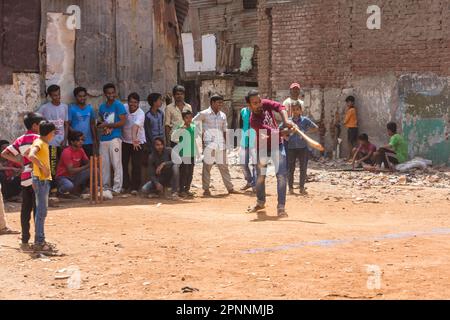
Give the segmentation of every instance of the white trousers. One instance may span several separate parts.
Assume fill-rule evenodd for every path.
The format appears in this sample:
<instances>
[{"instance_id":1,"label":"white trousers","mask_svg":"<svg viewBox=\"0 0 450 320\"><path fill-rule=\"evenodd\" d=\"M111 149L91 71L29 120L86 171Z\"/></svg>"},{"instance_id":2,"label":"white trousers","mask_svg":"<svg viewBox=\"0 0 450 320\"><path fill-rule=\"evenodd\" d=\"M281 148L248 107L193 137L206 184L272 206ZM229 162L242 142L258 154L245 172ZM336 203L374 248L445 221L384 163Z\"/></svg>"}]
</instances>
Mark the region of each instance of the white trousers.
<instances>
[{"instance_id":1,"label":"white trousers","mask_svg":"<svg viewBox=\"0 0 450 320\"><path fill-rule=\"evenodd\" d=\"M113 179L113 185L112 190L118 193L121 191L123 182L122 154L122 143L121 139L117 138L110 141L100 141L100 154L103 160L102 171L104 190L111 189L111 166L113 169L114 176Z\"/></svg>"}]
</instances>

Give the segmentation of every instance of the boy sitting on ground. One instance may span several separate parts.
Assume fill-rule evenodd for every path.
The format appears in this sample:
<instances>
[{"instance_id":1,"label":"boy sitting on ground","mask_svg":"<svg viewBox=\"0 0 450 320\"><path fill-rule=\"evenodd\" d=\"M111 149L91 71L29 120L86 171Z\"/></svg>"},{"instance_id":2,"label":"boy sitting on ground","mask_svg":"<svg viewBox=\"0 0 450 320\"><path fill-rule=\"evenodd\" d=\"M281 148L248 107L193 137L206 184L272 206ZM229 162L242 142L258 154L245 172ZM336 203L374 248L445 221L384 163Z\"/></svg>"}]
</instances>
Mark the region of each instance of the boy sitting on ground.
<instances>
[{"instance_id":1,"label":"boy sitting on ground","mask_svg":"<svg viewBox=\"0 0 450 320\"><path fill-rule=\"evenodd\" d=\"M358 136L358 140L359 146L352 150L353 157L352 164L353 169L362 166L363 163L370 165L374 164L373 156L377 149L375 145L369 142L369 139L367 134L364 133Z\"/></svg>"},{"instance_id":2,"label":"boy sitting on ground","mask_svg":"<svg viewBox=\"0 0 450 320\"><path fill-rule=\"evenodd\" d=\"M63 197L70 197L75 194L79 195L88 184L90 179L89 160L83 148L85 138L83 133L79 131L71 131L69 134L69 142L70 146L63 151L59 164L58 164L56 181L59 195Z\"/></svg>"},{"instance_id":3,"label":"boy sitting on ground","mask_svg":"<svg viewBox=\"0 0 450 320\"><path fill-rule=\"evenodd\" d=\"M172 162L172 148L165 147L165 144L163 138L158 137L154 139L154 151L151 155L149 161L150 181L145 184L141 189L143 194L156 194L160 196L169 196L168 191L169 186L172 186L172 199L178 199L177 191L178 181L179 180L178 167Z\"/></svg>"},{"instance_id":4,"label":"boy sitting on ground","mask_svg":"<svg viewBox=\"0 0 450 320\"><path fill-rule=\"evenodd\" d=\"M397 133L397 126L395 122L391 122L387 124L387 131L390 138L389 144L381 148L374 154L376 166L375 169L380 169L382 164L384 164L384 168L394 171L395 165L403 163L407 161L408 155L408 146L405 140L401 135Z\"/></svg>"}]
</instances>

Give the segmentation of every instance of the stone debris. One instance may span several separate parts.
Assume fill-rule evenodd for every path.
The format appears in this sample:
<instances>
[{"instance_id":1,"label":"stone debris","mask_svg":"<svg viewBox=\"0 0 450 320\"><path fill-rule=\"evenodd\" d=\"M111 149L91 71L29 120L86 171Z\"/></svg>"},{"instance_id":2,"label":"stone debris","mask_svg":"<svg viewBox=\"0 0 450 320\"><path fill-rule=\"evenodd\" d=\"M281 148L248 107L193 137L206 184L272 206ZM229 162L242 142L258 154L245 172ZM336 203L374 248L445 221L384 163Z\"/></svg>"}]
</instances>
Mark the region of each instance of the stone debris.
<instances>
[{"instance_id":1,"label":"stone debris","mask_svg":"<svg viewBox=\"0 0 450 320\"><path fill-rule=\"evenodd\" d=\"M450 188L450 168L444 167L428 167L425 169L413 169L406 173L394 172L384 172L376 173L365 171L337 171L342 169L345 170L349 167L348 163L343 160L334 160L332 161L310 161L308 176L308 182L327 182L334 185L353 187L369 188L373 186L385 187L392 186L409 186L422 187L445 188Z\"/></svg>"},{"instance_id":2,"label":"stone debris","mask_svg":"<svg viewBox=\"0 0 450 320\"><path fill-rule=\"evenodd\" d=\"M196 291L199 291L199 289L190 287L184 287L181 289L182 293L192 293Z\"/></svg>"}]
</instances>

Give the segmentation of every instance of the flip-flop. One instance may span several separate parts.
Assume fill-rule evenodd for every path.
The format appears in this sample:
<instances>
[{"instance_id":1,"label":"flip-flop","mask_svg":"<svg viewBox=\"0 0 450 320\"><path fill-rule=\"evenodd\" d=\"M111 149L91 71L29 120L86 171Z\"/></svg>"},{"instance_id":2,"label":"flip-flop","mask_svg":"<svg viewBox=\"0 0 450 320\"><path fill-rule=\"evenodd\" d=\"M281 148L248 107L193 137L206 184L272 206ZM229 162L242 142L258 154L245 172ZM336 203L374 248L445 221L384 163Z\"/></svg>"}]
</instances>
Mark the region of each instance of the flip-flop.
<instances>
[{"instance_id":1,"label":"flip-flop","mask_svg":"<svg viewBox=\"0 0 450 320\"><path fill-rule=\"evenodd\" d=\"M262 206L257 204L253 206L249 206L247 209L247 213L256 213L266 208L264 207L266 206Z\"/></svg>"},{"instance_id":2,"label":"flip-flop","mask_svg":"<svg viewBox=\"0 0 450 320\"><path fill-rule=\"evenodd\" d=\"M19 231L15 231L7 227L1 230L0 231L0 235L11 235L20 234L20 232Z\"/></svg>"}]
</instances>

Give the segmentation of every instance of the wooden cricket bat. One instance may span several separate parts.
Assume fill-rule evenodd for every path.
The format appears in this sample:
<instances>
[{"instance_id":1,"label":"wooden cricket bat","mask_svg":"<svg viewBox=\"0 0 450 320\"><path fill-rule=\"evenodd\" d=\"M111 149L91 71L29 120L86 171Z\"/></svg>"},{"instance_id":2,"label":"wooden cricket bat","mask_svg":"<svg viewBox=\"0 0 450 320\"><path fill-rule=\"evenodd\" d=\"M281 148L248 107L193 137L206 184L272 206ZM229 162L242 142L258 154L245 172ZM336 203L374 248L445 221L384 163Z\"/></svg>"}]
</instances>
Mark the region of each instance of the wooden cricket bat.
<instances>
[{"instance_id":1,"label":"wooden cricket bat","mask_svg":"<svg viewBox=\"0 0 450 320\"><path fill-rule=\"evenodd\" d=\"M321 152L322 152L325 150L323 146L321 144L314 140L304 133L297 127L293 127L292 129L299 135L313 148Z\"/></svg>"}]
</instances>

